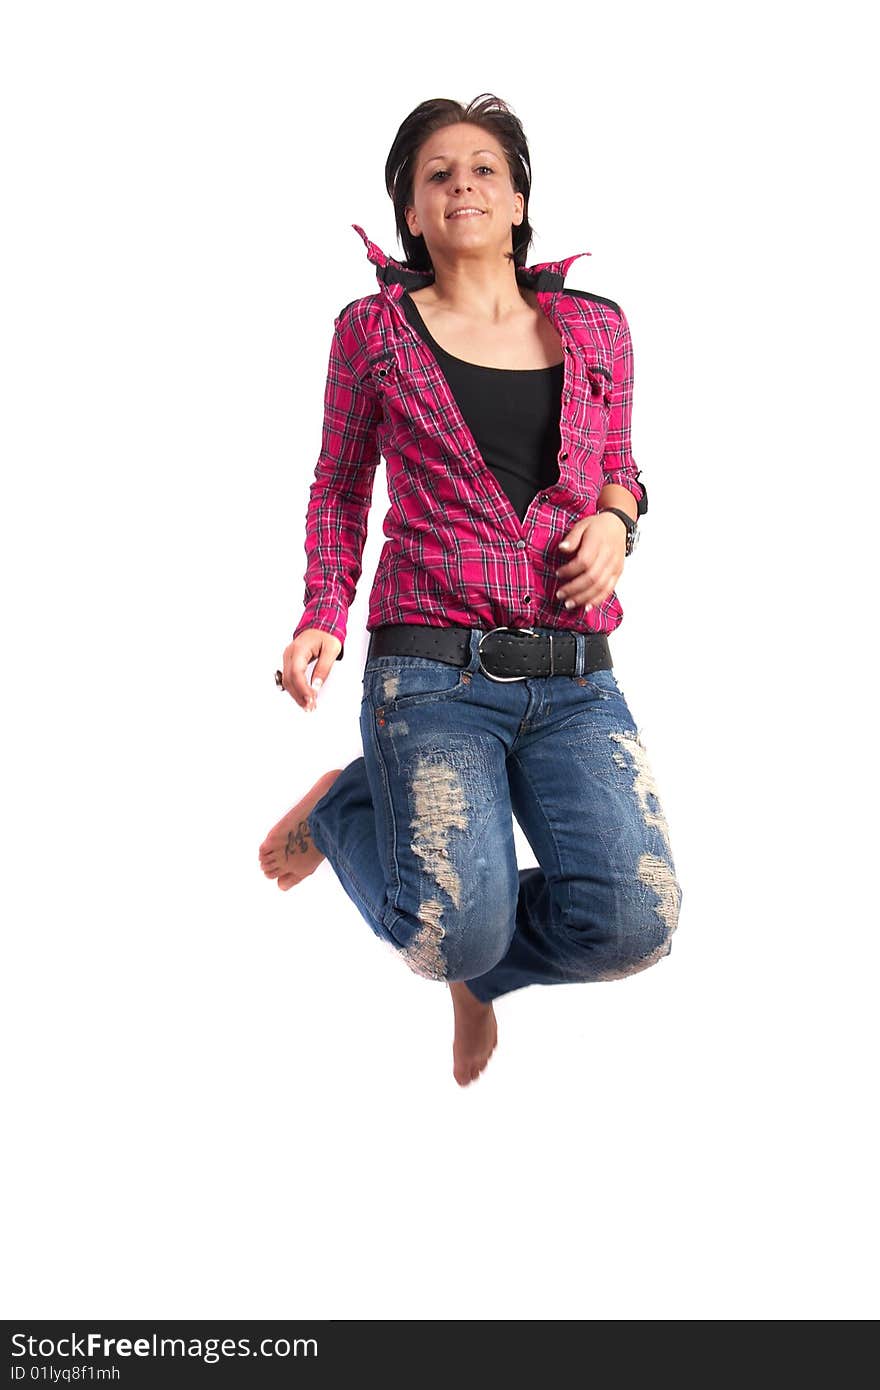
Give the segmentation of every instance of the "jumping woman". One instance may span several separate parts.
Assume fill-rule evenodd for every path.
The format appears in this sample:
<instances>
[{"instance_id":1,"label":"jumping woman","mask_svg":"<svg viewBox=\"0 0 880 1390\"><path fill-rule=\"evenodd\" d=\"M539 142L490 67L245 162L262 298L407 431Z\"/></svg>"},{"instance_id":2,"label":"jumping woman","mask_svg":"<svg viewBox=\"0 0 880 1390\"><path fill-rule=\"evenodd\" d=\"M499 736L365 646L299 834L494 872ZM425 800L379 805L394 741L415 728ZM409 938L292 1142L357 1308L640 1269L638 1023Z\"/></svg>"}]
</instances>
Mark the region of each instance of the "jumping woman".
<instances>
[{"instance_id":1,"label":"jumping woman","mask_svg":"<svg viewBox=\"0 0 880 1390\"><path fill-rule=\"evenodd\" d=\"M466 107L452 100L426 100L402 122L384 170L406 259L387 257L356 223L380 286L336 315L326 383L322 443L306 517L305 608L275 681L307 712L343 651L348 612L360 573L375 471L384 455L390 505L369 606L360 724L363 757L326 773L268 834L258 852L263 872L286 892L328 859L346 893L375 933L418 975L448 986L454 1009L453 1074L461 1086L478 1078L497 1042L494 999L525 986L616 980L643 970L669 953L682 899L663 810L636 723L614 674L609 639L624 614L616 590L648 497L630 448L634 354L622 307L602 295L564 287L575 256L528 267L530 159L523 127L506 103L485 94ZM512 819L516 818L540 866L518 870Z\"/></svg>"}]
</instances>

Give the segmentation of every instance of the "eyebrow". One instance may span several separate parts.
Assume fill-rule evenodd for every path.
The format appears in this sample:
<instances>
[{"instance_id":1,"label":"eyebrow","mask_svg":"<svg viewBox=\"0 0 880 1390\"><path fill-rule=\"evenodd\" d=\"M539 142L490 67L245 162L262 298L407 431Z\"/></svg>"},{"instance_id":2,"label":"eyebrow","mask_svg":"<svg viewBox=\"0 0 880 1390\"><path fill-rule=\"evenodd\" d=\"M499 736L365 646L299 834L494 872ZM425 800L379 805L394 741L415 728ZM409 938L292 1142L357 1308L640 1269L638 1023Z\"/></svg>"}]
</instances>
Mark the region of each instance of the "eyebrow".
<instances>
[{"instance_id":1,"label":"eyebrow","mask_svg":"<svg viewBox=\"0 0 880 1390\"><path fill-rule=\"evenodd\" d=\"M438 159L445 161L449 159L449 156L439 155L426 160L423 166L424 167ZM498 158L497 157L494 151L487 149L479 149L472 152L472 156L483 152L489 154L494 158Z\"/></svg>"}]
</instances>

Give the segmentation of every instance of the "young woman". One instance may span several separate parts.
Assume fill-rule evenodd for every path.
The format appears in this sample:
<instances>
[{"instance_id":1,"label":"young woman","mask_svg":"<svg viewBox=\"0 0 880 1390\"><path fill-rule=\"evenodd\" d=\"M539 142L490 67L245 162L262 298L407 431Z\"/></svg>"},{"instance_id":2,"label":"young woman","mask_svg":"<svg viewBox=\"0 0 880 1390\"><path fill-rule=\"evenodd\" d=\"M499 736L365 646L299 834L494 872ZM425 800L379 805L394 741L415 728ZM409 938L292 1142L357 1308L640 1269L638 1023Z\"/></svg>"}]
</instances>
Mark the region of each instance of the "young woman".
<instances>
[{"instance_id":1,"label":"young woman","mask_svg":"<svg viewBox=\"0 0 880 1390\"><path fill-rule=\"evenodd\" d=\"M345 306L336 317L326 387L323 438L307 515L305 610L275 679L305 711L343 653L347 615L359 576L375 469L384 454L390 503L370 605L361 715L362 758L327 773L270 832L259 849L262 871L286 891L327 859L364 919L416 974L448 985L454 1008L453 1073L462 1086L479 1076L497 1041L493 999L527 985L618 979L646 968L668 954L682 899L665 818L637 726L613 672L608 640L624 611L614 591L648 501L629 446L634 365L627 319L615 301L564 286L570 258L528 267L530 163L522 125L505 103L487 95L466 107L447 99L424 102L404 120L389 154L385 174L407 260L388 258L358 226L380 289ZM516 817L541 867L518 871L511 817Z\"/></svg>"}]
</instances>

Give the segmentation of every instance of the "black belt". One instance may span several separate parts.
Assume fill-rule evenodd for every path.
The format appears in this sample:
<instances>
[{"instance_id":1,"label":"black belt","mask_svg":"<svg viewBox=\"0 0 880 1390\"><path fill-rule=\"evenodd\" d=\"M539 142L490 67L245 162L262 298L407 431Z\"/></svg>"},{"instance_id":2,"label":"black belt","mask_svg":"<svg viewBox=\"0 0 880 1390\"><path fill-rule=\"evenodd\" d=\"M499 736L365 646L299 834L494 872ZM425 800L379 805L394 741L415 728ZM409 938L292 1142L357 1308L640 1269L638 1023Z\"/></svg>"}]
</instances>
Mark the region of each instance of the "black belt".
<instances>
[{"instance_id":1,"label":"black belt","mask_svg":"<svg viewBox=\"0 0 880 1390\"><path fill-rule=\"evenodd\" d=\"M437 660L458 666L467 665L470 659L471 632L477 630L482 633L479 644L480 670L494 680L516 680L553 675L576 675L577 635L567 629L554 633L540 633L528 628L500 627L485 631L468 627L434 627L412 624L387 624L372 630L366 658L389 655L412 656ZM583 675L599 669L609 669L613 666L607 635L585 632L585 657Z\"/></svg>"}]
</instances>

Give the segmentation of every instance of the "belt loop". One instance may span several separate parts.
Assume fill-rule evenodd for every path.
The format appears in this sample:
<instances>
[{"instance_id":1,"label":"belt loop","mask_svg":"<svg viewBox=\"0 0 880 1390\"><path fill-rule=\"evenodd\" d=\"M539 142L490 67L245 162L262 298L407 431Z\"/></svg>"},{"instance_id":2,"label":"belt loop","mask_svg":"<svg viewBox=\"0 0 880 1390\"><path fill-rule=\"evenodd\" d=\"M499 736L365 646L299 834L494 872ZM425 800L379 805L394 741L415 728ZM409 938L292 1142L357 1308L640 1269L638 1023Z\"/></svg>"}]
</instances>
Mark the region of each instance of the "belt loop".
<instances>
[{"instance_id":1,"label":"belt loop","mask_svg":"<svg viewBox=\"0 0 880 1390\"><path fill-rule=\"evenodd\" d=\"M575 676L579 677L583 675L585 666L586 656L586 636L582 633L576 633L576 649Z\"/></svg>"}]
</instances>

